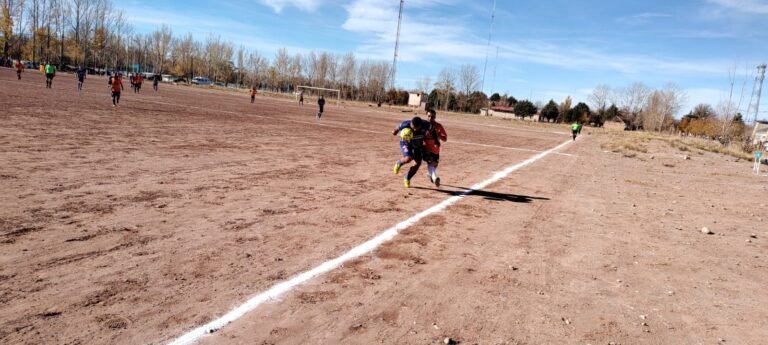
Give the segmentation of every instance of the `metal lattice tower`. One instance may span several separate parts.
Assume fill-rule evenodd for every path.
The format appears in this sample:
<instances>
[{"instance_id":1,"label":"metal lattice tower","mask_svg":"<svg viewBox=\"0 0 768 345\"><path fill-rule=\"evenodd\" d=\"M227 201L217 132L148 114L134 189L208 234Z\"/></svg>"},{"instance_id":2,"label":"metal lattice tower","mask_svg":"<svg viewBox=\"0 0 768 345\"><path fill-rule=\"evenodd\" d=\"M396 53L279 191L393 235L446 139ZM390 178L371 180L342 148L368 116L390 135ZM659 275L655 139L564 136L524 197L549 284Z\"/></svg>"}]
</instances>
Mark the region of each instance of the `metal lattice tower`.
<instances>
[{"instance_id":1,"label":"metal lattice tower","mask_svg":"<svg viewBox=\"0 0 768 345\"><path fill-rule=\"evenodd\" d=\"M400 5L398 23L397 29L396 40L394 55L390 80L390 88L394 88L395 86L397 63L399 51L399 43L401 31L402 16L403 12L404 0L400 0Z\"/></svg>"},{"instance_id":2,"label":"metal lattice tower","mask_svg":"<svg viewBox=\"0 0 768 345\"><path fill-rule=\"evenodd\" d=\"M484 67L481 85L480 91L485 92L484 88L485 84L485 77L486 77L489 49L491 44L493 31L493 27L495 19L496 5L496 0L494 0L492 10L489 31L488 41L486 49L486 54Z\"/></svg>"},{"instance_id":3,"label":"metal lattice tower","mask_svg":"<svg viewBox=\"0 0 768 345\"><path fill-rule=\"evenodd\" d=\"M757 119L761 97L762 84L764 80L766 68L766 64L762 64L757 66L758 71L753 88L753 92L751 98L749 107L747 113L747 119L746 123L749 125L754 125Z\"/></svg>"}]
</instances>

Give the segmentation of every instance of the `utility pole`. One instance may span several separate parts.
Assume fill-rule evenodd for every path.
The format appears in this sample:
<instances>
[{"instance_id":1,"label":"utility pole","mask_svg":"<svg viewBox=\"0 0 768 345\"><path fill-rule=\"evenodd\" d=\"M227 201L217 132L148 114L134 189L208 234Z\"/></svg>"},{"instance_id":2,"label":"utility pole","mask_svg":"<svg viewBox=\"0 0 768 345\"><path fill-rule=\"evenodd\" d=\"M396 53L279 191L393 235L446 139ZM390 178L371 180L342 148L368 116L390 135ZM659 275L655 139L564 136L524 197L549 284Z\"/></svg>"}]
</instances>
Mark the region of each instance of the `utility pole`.
<instances>
[{"instance_id":1,"label":"utility pole","mask_svg":"<svg viewBox=\"0 0 768 345\"><path fill-rule=\"evenodd\" d=\"M391 74L390 81L390 88L394 89L395 87L397 64L399 49L399 43L401 30L402 16L403 12L404 0L401 0L400 3L398 23L397 30L395 48Z\"/></svg>"}]
</instances>

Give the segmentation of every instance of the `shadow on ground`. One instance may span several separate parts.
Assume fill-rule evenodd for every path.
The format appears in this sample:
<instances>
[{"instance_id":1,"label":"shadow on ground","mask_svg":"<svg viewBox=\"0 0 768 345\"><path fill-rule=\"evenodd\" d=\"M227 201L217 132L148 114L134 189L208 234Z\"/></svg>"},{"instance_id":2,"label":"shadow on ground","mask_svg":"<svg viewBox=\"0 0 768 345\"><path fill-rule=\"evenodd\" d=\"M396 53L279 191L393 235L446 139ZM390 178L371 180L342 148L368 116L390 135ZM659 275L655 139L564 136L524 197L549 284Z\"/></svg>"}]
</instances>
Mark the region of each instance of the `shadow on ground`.
<instances>
[{"instance_id":1,"label":"shadow on ground","mask_svg":"<svg viewBox=\"0 0 768 345\"><path fill-rule=\"evenodd\" d=\"M430 188L414 186L410 188L416 189L431 190L453 196L463 195L472 196L479 196L485 199L495 201L506 201L520 203L530 203L535 200L551 200L548 198L513 194L492 192L483 190L471 190L465 187L455 186L443 184L443 188L448 187L457 189L458 190L453 190Z\"/></svg>"}]
</instances>

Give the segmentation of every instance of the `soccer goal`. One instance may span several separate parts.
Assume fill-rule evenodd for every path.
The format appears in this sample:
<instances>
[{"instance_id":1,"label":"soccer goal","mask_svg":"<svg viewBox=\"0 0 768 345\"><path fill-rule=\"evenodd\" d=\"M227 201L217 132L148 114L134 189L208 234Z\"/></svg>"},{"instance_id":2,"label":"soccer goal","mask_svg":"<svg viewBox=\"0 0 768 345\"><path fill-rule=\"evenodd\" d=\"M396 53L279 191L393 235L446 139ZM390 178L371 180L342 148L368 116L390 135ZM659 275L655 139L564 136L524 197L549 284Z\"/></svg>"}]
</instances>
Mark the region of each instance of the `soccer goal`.
<instances>
[{"instance_id":1,"label":"soccer goal","mask_svg":"<svg viewBox=\"0 0 768 345\"><path fill-rule=\"evenodd\" d=\"M305 97L310 96L324 96L329 93L332 97L335 92L336 98L336 105L339 106L340 104L340 89L333 89L316 87L306 86L297 86L296 99L297 101L299 98L299 96L303 91ZM308 92L304 92L305 90Z\"/></svg>"}]
</instances>

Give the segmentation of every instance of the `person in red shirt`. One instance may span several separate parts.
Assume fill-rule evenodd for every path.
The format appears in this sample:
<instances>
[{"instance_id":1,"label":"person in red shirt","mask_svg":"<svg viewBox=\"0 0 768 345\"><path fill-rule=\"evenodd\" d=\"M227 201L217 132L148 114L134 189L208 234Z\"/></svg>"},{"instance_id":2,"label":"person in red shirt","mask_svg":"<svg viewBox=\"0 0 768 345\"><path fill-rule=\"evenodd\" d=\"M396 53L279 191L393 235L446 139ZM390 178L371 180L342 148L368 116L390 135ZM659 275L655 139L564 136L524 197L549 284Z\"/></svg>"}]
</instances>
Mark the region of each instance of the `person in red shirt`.
<instances>
[{"instance_id":1,"label":"person in red shirt","mask_svg":"<svg viewBox=\"0 0 768 345\"><path fill-rule=\"evenodd\" d=\"M441 140L443 142L447 141L447 134L443 126L436 121L436 111L430 108L427 112L427 117L429 122L432 126L432 130L426 131L424 139L424 159L427 163L428 175L431 181L438 187L440 186L440 179L437 175L437 168L439 164Z\"/></svg>"},{"instance_id":2,"label":"person in red shirt","mask_svg":"<svg viewBox=\"0 0 768 345\"><path fill-rule=\"evenodd\" d=\"M112 96L113 108L119 103L121 92L124 89L122 81L122 78L120 74L117 74L110 78L110 87L112 92Z\"/></svg>"},{"instance_id":3,"label":"person in red shirt","mask_svg":"<svg viewBox=\"0 0 768 345\"><path fill-rule=\"evenodd\" d=\"M251 103L253 103L255 102L255 98L257 91L255 86L252 86L250 91L251 99Z\"/></svg>"},{"instance_id":4,"label":"person in red shirt","mask_svg":"<svg viewBox=\"0 0 768 345\"><path fill-rule=\"evenodd\" d=\"M21 80L21 75L24 69L24 66L22 62L21 61L17 61L16 66L16 71L18 80Z\"/></svg>"},{"instance_id":5,"label":"person in red shirt","mask_svg":"<svg viewBox=\"0 0 768 345\"><path fill-rule=\"evenodd\" d=\"M140 91L143 81L143 77L141 73L137 73L135 77L134 78L134 89L135 93L140 93Z\"/></svg>"}]
</instances>

